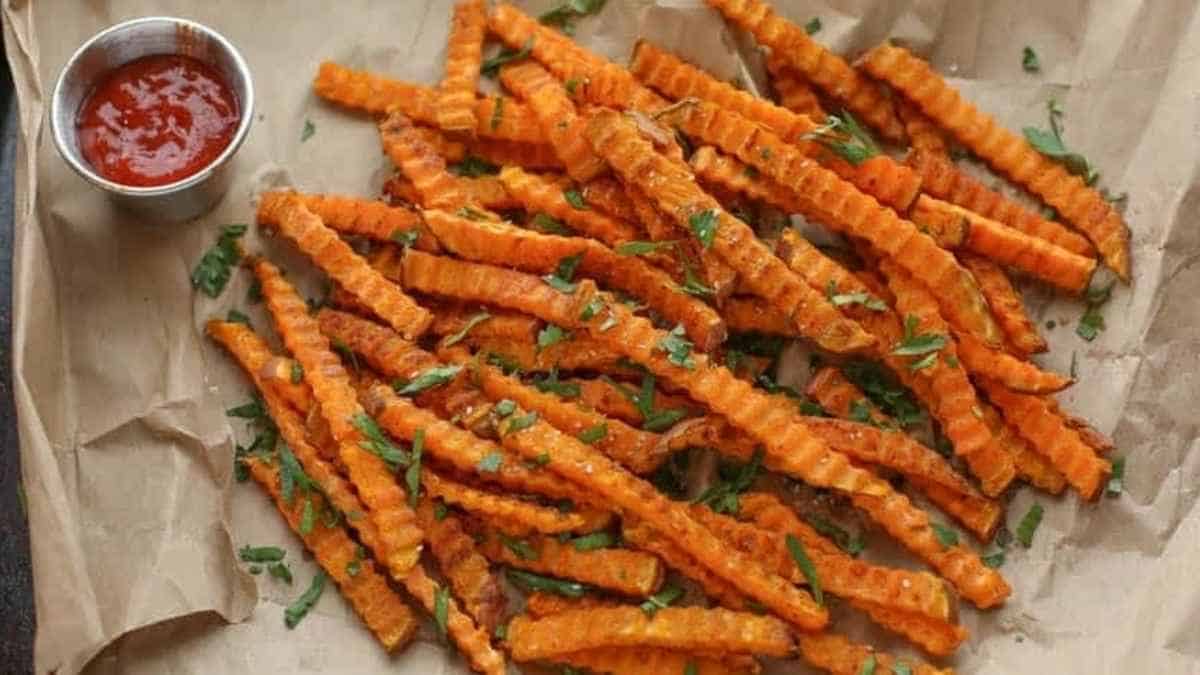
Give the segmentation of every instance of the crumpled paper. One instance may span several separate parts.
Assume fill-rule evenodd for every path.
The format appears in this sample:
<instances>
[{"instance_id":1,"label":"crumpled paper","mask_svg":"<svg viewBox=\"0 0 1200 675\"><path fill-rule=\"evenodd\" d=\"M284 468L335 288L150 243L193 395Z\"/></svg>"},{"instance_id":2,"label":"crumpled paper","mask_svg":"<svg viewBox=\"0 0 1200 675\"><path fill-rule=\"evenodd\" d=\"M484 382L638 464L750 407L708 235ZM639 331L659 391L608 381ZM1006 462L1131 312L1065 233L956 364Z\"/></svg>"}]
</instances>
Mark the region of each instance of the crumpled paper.
<instances>
[{"instance_id":1,"label":"crumpled paper","mask_svg":"<svg viewBox=\"0 0 1200 675\"><path fill-rule=\"evenodd\" d=\"M233 442L247 433L223 412L249 396L231 362L201 334L203 321L237 306L261 329L269 324L260 306L248 307L244 273L215 301L191 292L187 273L224 223L251 221L253 195L275 185L373 196L387 171L372 123L315 100L308 84L323 58L431 84L440 73L451 1L266 3L121 0L88 2L7 0L3 5L5 43L20 100L21 136L17 160L13 364L24 481L31 525L38 627L35 655L37 673L465 672L460 660L428 641L388 658L332 590L294 631L284 628L281 613L316 571L260 491L231 481ZM1033 288L1028 298L1053 346L1041 363L1064 373L1075 359L1080 380L1061 400L1113 436L1128 462L1125 496L1090 506L1021 491L1009 509L1013 521L1036 499L1047 513L1031 550L1012 549L1004 571L1016 589L1006 608L985 614L962 610L973 637L951 664L963 672L1200 673L1200 588L1194 583L1200 536L1196 499L1200 470L1193 405L1200 399L1200 264L1198 165L1200 154L1200 13L1186 0L1148 2L777 0L780 12L799 23L821 17L819 40L848 55L893 36L926 54L973 99L1012 128L1046 124L1045 102L1055 96L1065 109L1066 140L1103 171L1102 184L1130 194L1126 215L1133 232L1135 283L1117 289L1105 311L1108 328L1091 344L1073 335L1081 307ZM114 21L152 14L182 15L213 26L239 46L253 70L257 92L255 125L238 158L234 186L215 210L197 222L172 226L137 221L116 210L58 159L46 129L49 88L72 49ZM694 0L611 0L600 16L579 21L579 39L610 57L624 61L636 36L646 36L727 78L761 85L761 66L748 41L727 30L715 13ZM296 586L248 575L236 559L237 545L283 545L297 577ZM246 245L265 249L299 278L311 276L297 254L250 234ZM1021 49L1028 44L1039 53L1042 73L1021 70ZM302 142L306 120L317 132ZM535 12L551 3L528 2Z\"/></svg>"}]
</instances>

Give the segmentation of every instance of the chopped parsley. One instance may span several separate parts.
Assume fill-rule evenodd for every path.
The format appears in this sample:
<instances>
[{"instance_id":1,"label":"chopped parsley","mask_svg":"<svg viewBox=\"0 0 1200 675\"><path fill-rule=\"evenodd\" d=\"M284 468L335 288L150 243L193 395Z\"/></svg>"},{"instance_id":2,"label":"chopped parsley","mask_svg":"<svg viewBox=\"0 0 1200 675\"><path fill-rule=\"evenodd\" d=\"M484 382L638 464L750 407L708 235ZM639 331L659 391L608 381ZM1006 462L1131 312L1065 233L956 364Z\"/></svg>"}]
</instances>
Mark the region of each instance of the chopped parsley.
<instances>
[{"instance_id":1,"label":"chopped parsley","mask_svg":"<svg viewBox=\"0 0 1200 675\"><path fill-rule=\"evenodd\" d=\"M257 563L269 563L282 561L286 555L286 551L280 547L270 546L252 547L247 545L239 549L239 559L244 562Z\"/></svg>"},{"instance_id":2,"label":"chopped parsley","mask_svg":"<svg viewBox=\"0 0 1200 675\"><path fill-rule=\"evenodd\" d=\"M522 369L519 361L508 355L501 353L488 351L485 355L487 363L496 367L500 368L505 375L510 375L521 372Z\"/></svg>"},{"instance_id":3,"label":"chopped parsley","mask_svg":"<svg viewBox=\"0 0 1200 675\"><path fill-rule=\"evenodd\" d=\"M915 356L935 353L943 348L946 343L946 336L935 333L926 333L920 334L916 332L919 326L919 318L910 314L905 316L903 338L892 351L892 355L903 356Z\"/></svg>"},{"instance_id":4,"label":"chopped parsley","mask_svg":"<svg viewBox=\"0 0 1200 675\"><path fill-rule=\"evenodd\" d=\"M530 227L538 231L546 234L563 235L570 235L571 231L565 226L563 222L543 212L539 212L533 215L529 223Z\"/></svg>"},{"instance_id":5,"label":"chopped parsley","mask_svg":"<svg viewBox=\"0 0 1200 675\"><path fill-rule=\"evenodd\" d=\"M677 242L672 240L667 241L631 241L622 243L616 247L615 251L620 255L629 256L642 256L654 253L664 249L673 247Z\"/></svg>"},{"instance_id":6,"label":"chopped parsley","mask_svg":"<svg viewBox=\"0 0 1200 675\"><path fill-rule=\"evenodd\" d=\"M295 627L318 601L325 587L327 576L323 570L318 570L309 587L298 599L286 608L284 614L286 626L290 629Z\"/></svg>"},{"instance_id":7,"label":"chopped parsley","mask_svg":"<svg viewBox=\"0 0 1200 675\"><path fill-rule=\"evenodd\" d=\"M876 362L866 361L850 361L842 367L843 374L864 392L872 402L902 427L908 427L921 423L924 419L924 413L904 387L898 384L888 372Z\"/></svg>"},{"instance_id":8,"label":"chopped parsley","mask_svg":"<svg viewBox=\"0 0 1200 675\"><path fill-rule=\"evenodd\" d=\"M1000 550L980 557L985 566L994 569L1002 567L1006 560L1006 554L1004 550Z\"/></svg>"},{"instance_id":9,"label":"chopped parsley","mask_svg":"<svg viewBox=\"0 0 1200 675\"><path fill-rule=\"evenodd\" d=\"M819 32L822 28L822 20L818 17L813 17L805 24L804 28L807 35L813 35Z\"/></svg>"},{"instance_id":10,"label":"chopped parsley","mask_svg":"<svg viewBox=\"0 0 1200 675\"><path fill-rule=\"evenodd\" d=\"M389 238L394 242L405 248L410 248L416 243L420 236L420 231L414 228L406 230L401 229L397 229L392 232Z\"/></svg>"},{"instance_id":11,"label":"chopped parsley","mask_svg":"<svg viewBox=\"0 0 1200 675\"><path fill-rule=\"evenodd\" d=\"M889 425L882 421L875 419L872 412L872 408L866 400L860 399L851 402L847 418L851 421L876 427L882 429L890 429Z\"/></svg>"},{"instance_id":12,"label":"chopped parsley","mask_svg":"<svg viewBox=\"0 0 1200 675\"><path fill-rule=\"evenodd\" d=\"M549 592L572 598L580 598L588 592L588 587L580 583L558 579L520 570L510 569L506 573L508 580L517 586L532 592L537 591Z\"/></svg>"},{"instance_id":13,"label":"chopped parsley","mask_svg":"<svg viewBox=\"0 0 1200 675\"><path fill-rule=\"evenodd\" d=\"M863 662L859 670L858 675L875 675L877 664L877 660L874 653L870 653Z\"/></svg>"},{"instance_id":14,"label":"chopped parsley","mask_svg":"<svg viewBox=\"0 0 1200 675\"><path fill-rule=\"evenodd\" d=\"M392 386L400 396L412 396L429 389L447 384L454 379L461 370L461 366L452 364L430 368L406 383L395 382Z\"/></svg>"},{"instance_id":15,"label":"chopped parsley","mask_svg":"<svg viewBox=\"0 0 1200 675\"><path fill-rule=\"evenodd\" d=\"M590 445L594 444L604 439L607 435L608 431L606 423L602 422L598 424L583 430L577 435L577 439L581 442Z\"/></svg>"},{"instance_id":16,"label":"chopped parsley","mask_svg":"<svg viewBox=\"0 0 1200 675\"><path fill-rule=\"evenodd\" d=\"M302 510L302 514L298 528L298 531L301 536L306 536L311 533L315 524L315 520L316 516L311 497L307 497L304 502Z\"/></svg>"},{"instance_id":17,"label":"chopped parsley","mask_svg":"<svg viewBox=\"0 0 1200 675\"><path fill-rule=\"evenodd\" d=\"M580 321L588 321L606 307L600 297L593 297L584 307L579 316Z\"/></svg>"},{"instance_id":18,"label":"chopped parsley","mask_svg":"<svg viewBox=\"0 0 1200 675\"><path fill-rule=\"evenodd\" d=\"M248 326L252 326L248 316L242 312L236 309L230 309L227 314L226 321L232 323L239 323Z\"/></svg>"},{"instance_id":19,"label":"chopped parsley","mask_svg":"<svg viewBox=\"0 0 1200 675\"><path fill-rule=\"evenodd\" d=\"M287 564L283 562L276 562L268 565L267 570L271 577L279 579L290 585L293 583L293 576L291 571Z\"/></svg>"},{"instance_id":20,"label":"chopped parsley","mask_svg":"<svg viewBox=\"0 0 1200 675\"><path fill-rule=\"evenodd\" d=\"M580 17L596 14L604 7L606 0L565 0L562 4L544 13L538 17L538 21L544 25L557 27L565 34L574 35L574 27L573 20Z\"/></svg>"},{"instance_id":21,"label":"chopped parsley","mask_svg":"<svg viewBox=\"0 0 1200 675\"><path fill-rule=\"evenodd\" d=\"M232 224L223 227L215 245L205 252L193 270L190 278L192 286L212 298L218 297L224 289L232 275L233 268L241 259L241 251L237 241L244 235L248 228L247 224Z\"/></svg>"},{"instance_id":22,"label":"chopped parsley","mask_svg":"<svg viewBox=\"0 0 1200 675\"><path fill-rule=\"evenodd\" d=\"M1040 61L1036 52L1029 46L1025 46L1022 51L1022 67L1025 72L1035 73L1040 71Z\"/></svg>"},{"instance_id":23,"label":"chopped parsley","mask_svg":"<svg viewBox=\"0 0 1200 675\"><path fill-rule=\"evenodd\" d=\"M1086 307L1084 314L1082 315L1076 328L1076 334L1087 341L1092 341L1098 336L1099 332L1106 328L1106 323L1101 308L1109 301L1115 280L1106 285L1089 287L1085 293Z\"/></svg>"},{"instance_id":24,"label":"chopped parsley","mask_svg":"<svg viewBox=\"0 0 1200 675\"><path fill-rule=\"evenodd\" d=\"M1105 494L1109 497L1119 497L1122 493L1126 462L1126 457L1121 457L1112 459L1111 468L1111 473L1105 488Z\"/></svg>"},{"instance_id":25,"label":"chopped parsley","mask_svg":"<svg viewBox=\"0 0 1200 675\"><path fill-rule=\"evenodd\" d=\"M931 522L930 526L933 530L936 537L941 544L947 548L958 545L959 541L959 534L955 530L938 523Z\"/></svg>"},{"instance_id":26,"label":"chopped parsley","mask_svg":"<svg viewBox=\"0 0 1200 675\"><path fill-rule=\"evenodd\" d=\"M447 347L458 343L462 341L474 327L487 320L493 317L491 314L485 311L481 311L468 318L462 329L445 339L442 344Z\"/></svg>"},{"instance_id":27,"label":"chopped parsley","mask_svg":"<svg viewBox=\"0 0 1200 675\"><path fill-rule=\"evenodd\" d=\"M542 468L550 463L552 459L548 452L542 452L532 460L525 461L525 463L529 468L534 469Z\"/></svg>"},{"instance_id":28,"label":"chopped parsley","mask_svg":"<svg viewBox=\"0 0 1200 675\"><path fill-rule=\"evenodd\" d=\"M571 339L571 333L562 329L561 327L555 324L548 324L539 331L536 341L536 351L539 352L553 345L563 341Z\"/></svg>"},{"instance_id":29,"label":"chopped parsley","mask_svg":"<svg viewBox=\"0 0 1200 675\"><path fill-rule=\"evenodd\" d=\"M1034 502L1020 522L1015 533L1017 541L1025 548L1030 548L1032 544L1035 533L1043 518L1044 510L1040 504Z\"/></svg>"},{"instance_id":30,"label":"chopped parsley","mask_svg":"<svg viewBox=\"0 0 1200 675\"><path fill-rule=\"evenodd\" d=\"M577 269L586 252L582 251L580 253L562 258L557 265L554 272L541 278L554 289L566 294L571 294L575 292L577 286L573 282Z\"/></svg>"},{"instance_id":31,"label":"chopped parsley","mask_svg":"<svg viewBox=\"0 0 1200 675\"><path fill-rule=\"evenodd\" d=\"M821 583L814 565L805 550L800 540L795 535L788 533L786 537L786 544L790 554L807 581L813 596L818 605L824 605Z\"/></svg>"},{"instance_id":32,"label":"chopped parsley","mask_svg":"<svg viewBox=\"0 0 1200 675\"><path fill-rule=\"evenodd\" d=\"M764 453L761 447L756 450L749 463L742 465L724 462L717 468L720 480L705 490L694 502L704 504L717 513L736 514L740 509L739 496L750 488L760 472Z\"/></svg>"},{"instance_id":33,"label":"chopped parsley","mask_svg":"<svg viewBox=\"0 0 1200 675\"><path fill-rule=\"evenodd\" d=\"M353 370L357 374L361 372L360 365L357 358L357 354L345 343L342 340L335 338L331 343L332 348L344 359L350 362Z\"/></svg>"},{"instance_id":34,"label":"chopped parsley","mask_svg":"<svg viewBox=\"0 0 1200 675\"><path fill-rule=\"evenodd\" d=\"M824 517L817 515L805 516L804 520L810 524L818 533L830 539L840 548L851 556L856 557L866 548L866 543L861 535L853 535L840 526Z\"/></svg>"},{"instance_id":35,"label":"chopped parsley","mask_svg":"<svg viewBox=\"0 0 1200 675\"><path fill-rule=\"evenodd\" d=\"M563 196L570 206L577 210L589 210L590 208L579 191L575 189L563 190Z\"/></svg>"},{"instance_id":36,"label":"chopped parsley","mask_svg":"<svg viewBox=\"0 0 1200 675\"><path fill-rule=\"evenodd\" d=\"M669 333L658 341L656 347L667 354L668 361L678 366L691 370L695 368L695 362L691 355L693 343L686 338L682 324L677 324Z\"/></svg>"},{"instance_id":37,"label":"chopped parsley","mask_svg":"<svg viewBox=\"0 0 1200 675\"><path fill-rule=\"evenodd\" d=\"M912 675L913 672L910 666L905 662L897 661L892 666L893 675Z\"/></svg>"},{"instance_id":38,"label":"chopped parsley","mask_svg":"<svg viewBox=\"0 0 1200 675\"><path fill-rule=\"evenodd\" d=\"M436 521L441 522L449 515L449 509L445 503L439 499L434 504L434 517Z\"/></svg>"},{"instance_id":39,"label":"chopped parsley","mask_svg":"<svg viewBox=\"0 0 1200 675\"><path fill-rule=\"evenodd\" d=\"M502 123L505 98L503 96L497 95L495 98L495 102L492 114L489 123L490 128L493 132L498 129Z\"/></svg>"},{"instance_id":40,"label":"chopped parsley","mask_svg":"<svg viewBox=\"0 0 1200 675\"><path fill-rule=\"evenodd\" d=\"M492 451L481 459L476 466L477 470L484 473L494 473L498 472L503 462L503 455L498 451Z\"/></svg>"},{"instance_id":41,"label":"chopped parsley","mask_svg":"<svg viewBox=\"0 0 1200 675\"><path fill-rule=\"evenodd\" d=\"M302 143L307 141L315 134L316 130L314 123L310 119L306 119L300 136L300 142Z\"/></svg>"},{"instance_id":42,"label":"chopped parsley","mask_svg":"<svg viewBox=\"0 0 1200 675\"><path fill-rule=\"evenodd\" d=\"M529 561L534 561L539 559L539 554L527 541L509 536L503 533L499 533L498 537L503 545L519 559Z\"/></svg>"},{"instance_id":43,"label":"chopped parsley","mask_svg":"<svg viewBox=\"0 0 1200 675\"><path fill-rule=\"evenodd\" d=\"M686 415L686 411L682 409L659 409L654 406L656 378L650 373L643 373L640 390L635 392L605 376L601 376L604 381L613 387L635 406L642 418L642 426L643 430L658 432L665 431Z\"/></svg>"},{"instance_id":44,"label":"chopped parsley","mask_svg":"<svg viewBox=\"0 0 1200 675\"><path fill-rule=\"evenodd\" d=\"M530 428L538 421L539 417L537 411L527 413L523 416L510 418L504 433L506 435L518 432Z\"/></svg>"},{"instance_id":45,"label":"chopped parsley","mask_svg":"<svg viewBox=\"0 0 1200 675\"><path fill-rule=\"evenodd\" d=\"M713 289L705 284L699 277L692 266L685 261L683 266L685 279L682 285L677 286L678 290L690 295L698 297L709 297L714 295Z\"/></svg>"},{"instance_id":46,"label":"chopped parsley","mask_svg":"<svg viewBox=\"0 0 1200 675\"><path fill-rule=\"evenodd\" d=\"M483 61L480 68L480 73L485 76L491 78L495 78L498 74L501 67L509 63L523 60L527 58L531 55L534 39L531 37L522 47L520 50L513 50L509 48L502 49L497 55Z\"/></svg>"},{"instance_id":47,"label":"chopped parsley","mask_svg":"<svg viewBox=\"0 0 1200 675\"><path fill-rule=\"evenodd\" d=\"M435 588L434 597L434 616L435 622L439 635L444 639L446 638L450 598L450 593L448 589L439 585Z\"/></svg>"},{"instance_id":48,"label":"chopped parsley","mask_svg":"<svg viewBox=\"0 0 1200 675\"><path fill-rule=\"evenodd\" d=\"M571 540L572 545L576 551L584 552L613 547L616 543L616 538L611 533L604 531L600 531L575 538Z\"/></svg>"},{"instance_id":49,"label":"chopped parsley","mask_svg":"<svg viewBox=\"0 0 1200 675\"><path fill-rule=\"evenodd\" d=\"M689 218L689 224L691 229L702 246L707 249L711 247L719 225L718 212L716 209L711 209L692 214Z\"/></svg>"},{"instance_id":50,"label":"chopped parsley","mask_svg":"<svg viewBox=\"0 0 1200 675\"><path fill-rule=\"evenodd\" d=\"M425 432L423 428L415 431L411 447L411 460L405 475L405 481L409 492L408 497L411 508L416 508L420 492L420 478Z\"/></svg>"},{"instance_id":51,"label":"chopped parsley","mask_svg":"<svg viewBox=\"0 0 1200 675\"><path fill-rule=\"evenodd\" d=\"M574 382L564 382L560 381L557 367L553 367L545 377L539 378L535 378L532 383L535 388L543 392L555 394L563 398L578 398L582 392L579 384Z\"/></svg>"},{"instance_id":52,"label":"chopped parsley","mask_svg":"<svg viewBox=\"0 0 1200 675\"><path fill-rule=\"evenodd\" d=\"M246 297L247 304L259 304L263 299L261 283L256 277L248 287Z\"/></svg>"},{"instance_id":53,"label":"chopped parsley","mask_svg":"<svg viewBox=\"0 0 1200 675\"><path fill-rule=\"evenodd\" d=\"M574 97L580 84L584 82L577 78L569 78L564 83L564 87L569 97Z\"/></svg>"},{"instance_id":54,"label":"chopped parsley","mask_svg":"<svg viewBox=\"0 0 1200 675\"><path fill-rule=\"evenodd\" d=\"M303 381L304 370L302 364L297 361L293 361L290 371L290 380L292 384L299 384Z\"/></svg>"},{"instance_id":55,"label":"chopped parsley","mask_svg":"<svg viewBox=\"0 0 1200 675\"><path fill-rule=\"evenodd\" d=\"M800 139L816 142L853 165L857 166L870 159L881 154L881 148L866 129L847 111L829 115L827 123L803 135Z\"/></svg>"},{"instance_id":56,"label":"chopped parsley","mask_svg":"<svg viewBox=\"0 0 1200 675\"><path fill-rule=\"evenodd\" d=\"M649 617L653 617L659 609L663 609L668 607L678 600L683 594L683 589L677 586L671 585L664 588L657 593L650 596L640 605L640 609Z\"/></svg>"},{"instance_id":57,"label":"chopped parsley","mask_svg":"<svg viewBox=\"0 0 1200 675\"><path fill-rule=\"evenodd\" d=\"M1062 110L1055 99L1050 99L1047 104L1050 128L1046 130L1034 127L1023 127L1023 133L1027 141L1039 152L1045 156L1062 164L1070 173L1082 177L1087 185L1093 185L1099 178L1099 174L1082 155L1067 149L1062 137Z\"/></svg>"},{"instance_id":58,"label":"chopped parsley","mask_svg":"<svg viewBox=\"0 0 1200 675\"><path fill-rule=\"evenodd\" d=\"M861 305L872 311L887 311L887 305L881 300L865 292L843 293L837 293L836 282L831 278L826 288L826 297L836 308L851 305Z\"/></svg>"},{"instance_id":59,"label":"chopped parsley","mask_svg":"<svg viewBox=\"0 0 1200 675\"><path fill-rule=\"evenodd\" d=\"M395 446L384 434L374 419L364 413L358 413L352 420L353 426L364 436L364 440L359 442L359 446L382 459L393 471L397 471L400 467L408 466L410 459L407 453Z\"/></svg>"},{"instance_id":60,"label":"chopped parsley","mask_svg":"<svg viewBox=\"0 0 1200 675\"><path fill-rule=\"evenodd\" d=\"M516 403L509 399L502 399L493 406L492 410L496 416L502 419L512 414L516 409Z\"/></svg>"},{"instance_id":61,"label":"chopped parsley","mask_svg":"<svg viewBox=\"0 0 1200 675\"><path fill-rule=\"evenodd\" d=\"M478 156L472 155L465 155L462 160L447 167L448 171L457 176L473 178L490 175L494 175L499 173L499 167Z\"/></svg>"}]
</instances>

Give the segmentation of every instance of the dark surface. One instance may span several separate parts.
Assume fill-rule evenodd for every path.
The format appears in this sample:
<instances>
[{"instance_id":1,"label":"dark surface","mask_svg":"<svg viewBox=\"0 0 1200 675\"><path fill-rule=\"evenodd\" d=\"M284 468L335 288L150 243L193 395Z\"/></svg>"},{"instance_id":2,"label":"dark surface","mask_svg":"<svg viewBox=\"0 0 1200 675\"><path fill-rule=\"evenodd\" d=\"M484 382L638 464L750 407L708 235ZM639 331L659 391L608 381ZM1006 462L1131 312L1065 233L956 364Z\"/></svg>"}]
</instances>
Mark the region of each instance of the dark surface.
<instances>
[{"instance_id":1,"label":"dark surface","mask_svg":"<svg viewBox=\"0 0 1200 675\"><path fill-rule=\"evenodd\" d=\"M12 293L14 164L17 128L16 102L10 73L5 60L0 73L0 215L0 674L33 673L32 656L34 617L28 531L24 506L11 375L12 357L11 345Z\"/></svg>"}]
</instances>

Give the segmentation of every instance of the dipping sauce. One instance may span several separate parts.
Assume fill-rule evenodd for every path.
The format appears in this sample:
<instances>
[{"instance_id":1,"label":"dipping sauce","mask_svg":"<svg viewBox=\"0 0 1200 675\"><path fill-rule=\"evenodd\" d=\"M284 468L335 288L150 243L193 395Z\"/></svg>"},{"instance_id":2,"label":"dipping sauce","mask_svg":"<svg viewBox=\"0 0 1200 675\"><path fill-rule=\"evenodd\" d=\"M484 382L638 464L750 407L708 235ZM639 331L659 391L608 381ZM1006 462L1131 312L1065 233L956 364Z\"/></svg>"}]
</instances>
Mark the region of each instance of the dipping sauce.
<instances>
[{"instance_id":1,"label":"dipping sauce","mask_svg":"<svg viewBox=\"0 0 1200 675\"><path fill-rule=\"evenodd\" d=\"M194 58L177 55L155 55L134 60L107 73L84 101L77 118L77 133L83 155L100 174L109 180L129 186L146 187L169 184L196 173L216 159L229 144L239 124L239 106L236 97L215 68Z\"/></svg>"}]
</instances>

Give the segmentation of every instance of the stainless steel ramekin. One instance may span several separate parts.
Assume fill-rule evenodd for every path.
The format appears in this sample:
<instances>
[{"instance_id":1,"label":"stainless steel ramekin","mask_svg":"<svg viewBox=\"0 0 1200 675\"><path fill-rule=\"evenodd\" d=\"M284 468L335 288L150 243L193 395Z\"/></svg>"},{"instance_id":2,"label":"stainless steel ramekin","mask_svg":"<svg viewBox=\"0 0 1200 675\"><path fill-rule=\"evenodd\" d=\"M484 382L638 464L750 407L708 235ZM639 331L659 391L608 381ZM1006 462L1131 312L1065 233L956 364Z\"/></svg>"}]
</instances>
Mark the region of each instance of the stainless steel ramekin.
<instances>
[{"instance_id":1,"label":"stainless steel ramekin","mask_svg":"<svg viewBox=\"0 0 1200 675\"><path fill-rule=\"evenodd\" d=\"M192 219L206 212L223 196L231 180L231 161L248 134L253 117L254 94L250 71L242 56L226 38L207 26L184 19L172 17L146 17L114 25L89 39L71 56L60 73L53 91L50 113L51 129L56 149L76 173L105 192L117 203L151 222L178 222ZM141 57L161 54L177 54L192 57L211 65L222 74L237 99L240 110L239 124L229 144L217 158L196 173L172 183L150 187L133 187L114 182L100 175L80 152L76 125L79 108L93 87L104 74L114 68Z\"/></svg>"}]
</instances>

